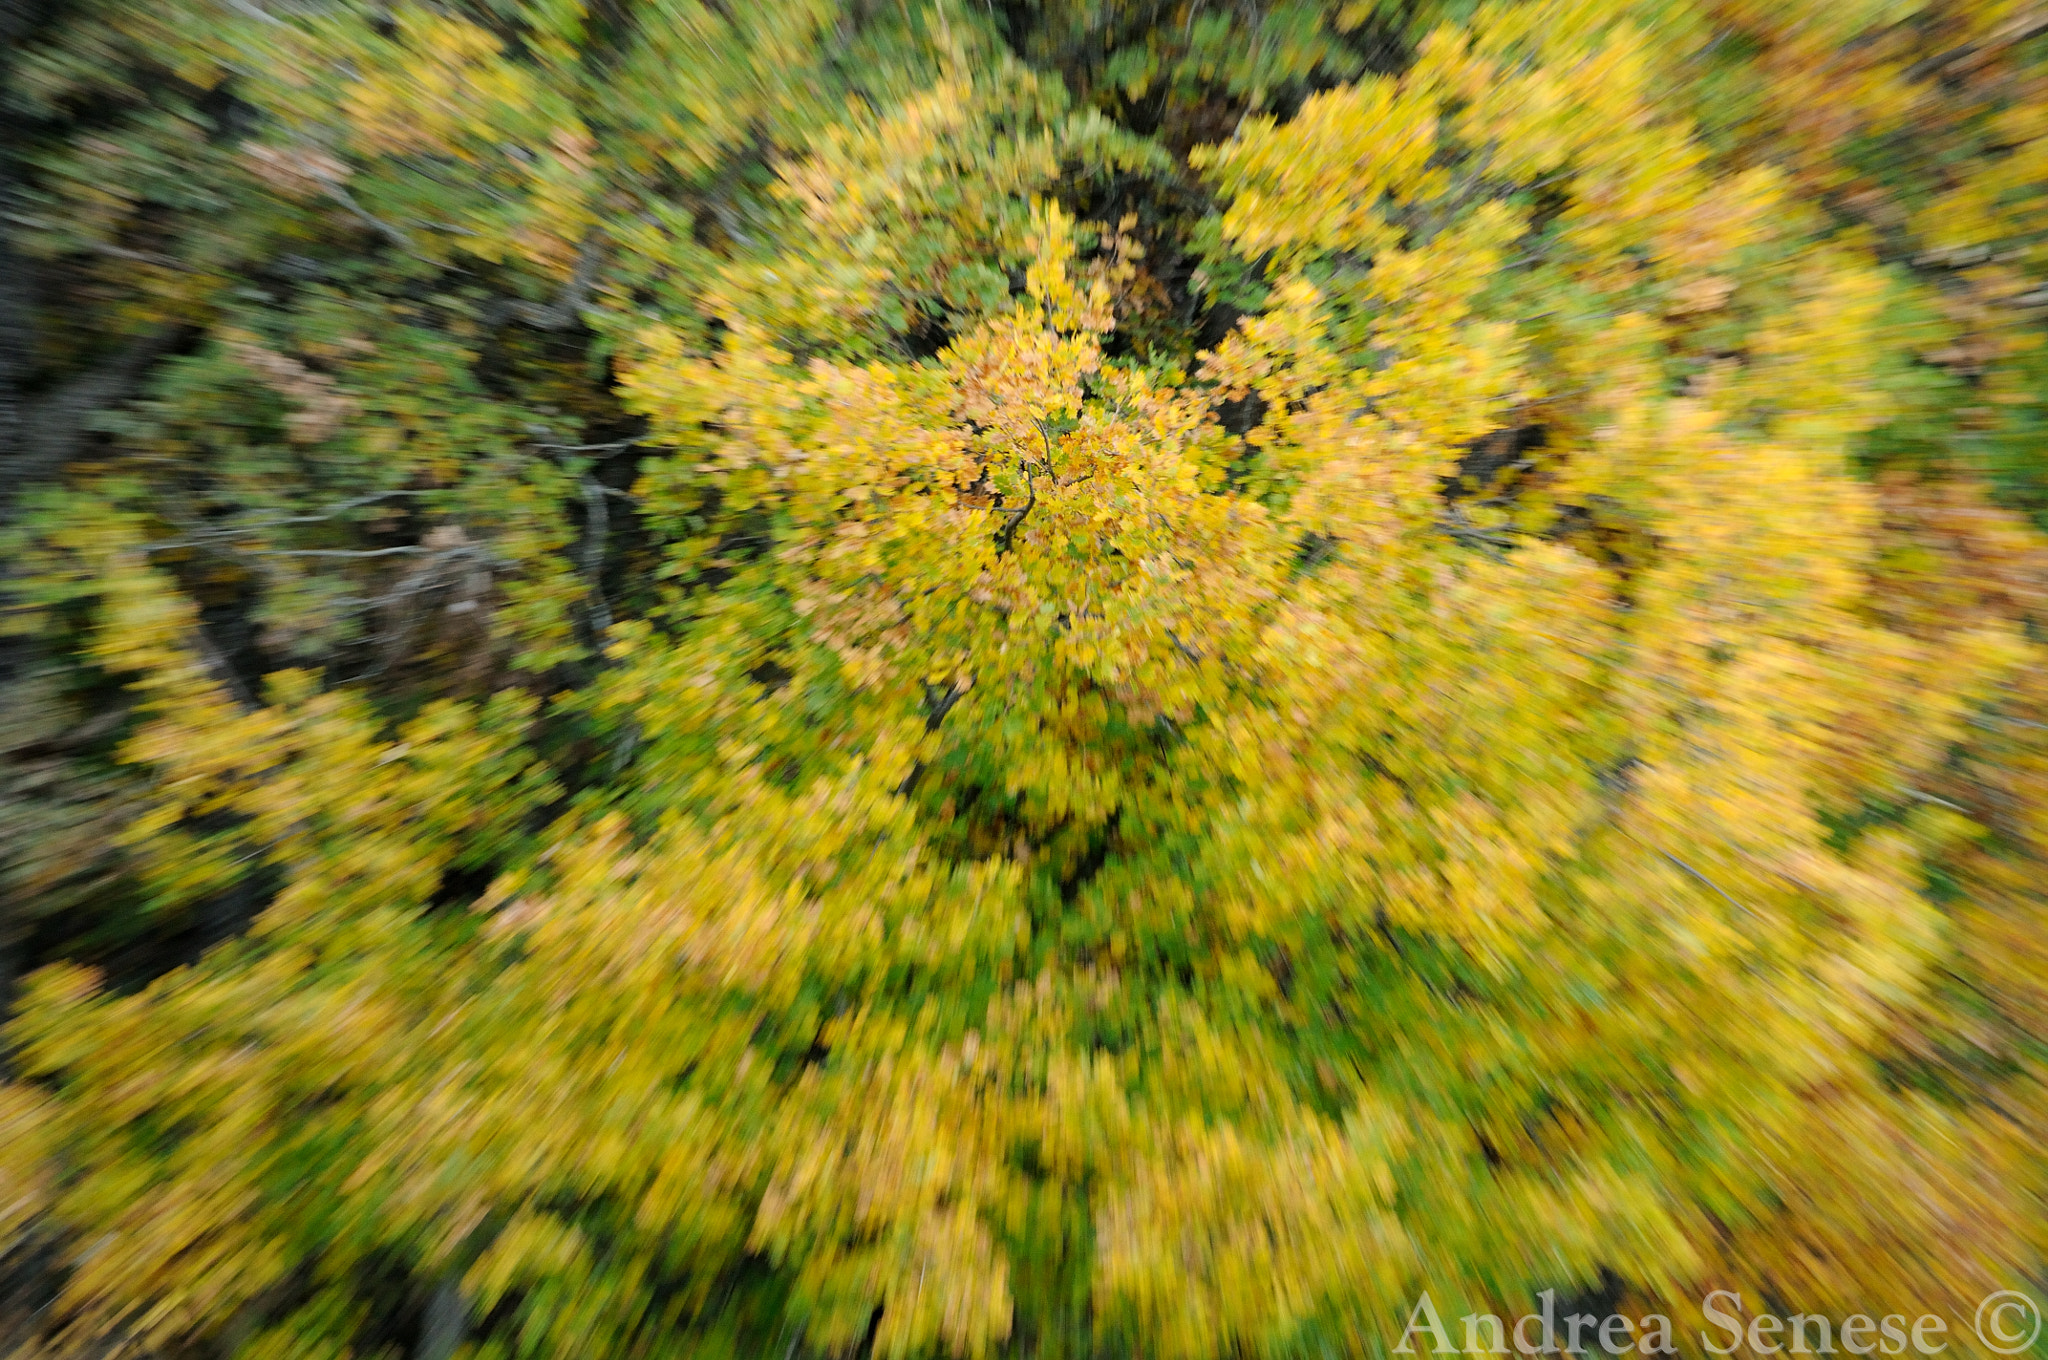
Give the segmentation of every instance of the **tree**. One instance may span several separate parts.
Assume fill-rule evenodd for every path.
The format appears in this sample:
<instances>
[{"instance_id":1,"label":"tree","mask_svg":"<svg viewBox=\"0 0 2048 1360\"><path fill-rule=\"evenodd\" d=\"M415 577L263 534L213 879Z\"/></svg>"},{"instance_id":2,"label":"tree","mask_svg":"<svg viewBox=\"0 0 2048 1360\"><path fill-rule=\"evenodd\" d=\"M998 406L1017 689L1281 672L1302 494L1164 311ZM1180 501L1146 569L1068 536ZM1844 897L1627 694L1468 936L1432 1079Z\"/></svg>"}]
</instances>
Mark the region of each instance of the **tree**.
<instances>
[{"instance_id":1,"label":"tree","mask_svg":"<svg viewBox=\"0 0 2048 1360\"><path fill-rule=\"evenodd\" d=\"M17 516L17 589L48 695L121 696L69 767L106 781L107 859L64 912L123 907L142 941L242 893L262 909L179 967L104 984L88 937L30 977L14 1023L0 1233L58 1260L34 1340L50 1351L274 1355L1043 1354L1277 1355L1388 1350L1424 1288L1444 1314L1521 1314L1543 1289L1690 1320L1715 1287L1825 1315L1940 1313L1963 1349L1972 1308L2040 1261L2041 545L2021 446L2037 316L1985 300L2031 297L2037 37L2015 13L1542 1L1464 10L1257 10L1171 29L1151 7L1016 11L800 6L602 10L95 12L34 50L28 87L59 108L121 67L179 57L175 98L219 108L213 140L132 103L121 134L51 132L47 252L106 261L113 307L180 336L95 451ZM188 215L105 190L115 149L207 146ZM301 249L329 252L299 287L250 295ZM1295 43L1216 60L1237 27ZM1820 133L1786 112L1840 87ZM1885 137L1887 193L1856 178ZM1164 80L1159 129L1133 111ZM1228 136L1185 135L1222 107Z\"/></svg>"}]
</instances>

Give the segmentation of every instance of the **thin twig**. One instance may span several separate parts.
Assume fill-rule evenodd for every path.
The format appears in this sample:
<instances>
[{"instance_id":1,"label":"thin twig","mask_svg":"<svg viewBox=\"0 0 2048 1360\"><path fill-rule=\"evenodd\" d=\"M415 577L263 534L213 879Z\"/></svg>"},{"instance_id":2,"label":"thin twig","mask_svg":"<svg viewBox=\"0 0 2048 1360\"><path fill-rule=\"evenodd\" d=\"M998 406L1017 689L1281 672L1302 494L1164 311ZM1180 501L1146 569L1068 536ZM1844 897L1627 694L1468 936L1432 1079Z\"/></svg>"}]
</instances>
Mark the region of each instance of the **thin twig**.
<instances>
[{"instance_id":1,"label":"thin twig","mask_svg":"<svg viewBox=\"0 0 2048 1360\"><path fill-rule=\"evenodd\" d=\"M248 555L261 556L358 559L405 555L417 555L434 551L421 545L403 545L378 549L347 550L341 549L320 550L316 549L247 549Z\"/></svg>"},{"instance_id":2,"label":"thin twig","mask_svg":"<svg viewBox=\"0 0 2048 1360\"><path fill-rule=\"evenodd\" d=\"M246 16L274 26L286 26L283 21L259 8L248 0L226 0L230 7Z\"/></svg>"},{"instance_id":3,"label":"thin twig","mask_svg":"<svg viewBox=\"0 0 2048 1360\"><path fill-rule=\"evenodd\" d=\"M371 214L335 179L322 176L320 181L330 197L364 223L385 236L406 253L425 263L434 263L419 253L411 237L401 229Z\"/></svg>"},{"instance_id":4,"label":"thin twig","mask_svg":"<svg viewBox=\"0 0 2048 1360\"><path fill-rule=\"evenodd\" d=\"M1955 803L1907 786L1902 791L1913 800L1938 806L1968 815L1972 815L1969 809Z\"/></svg>"},{"instance_id":5,"label":"thin twig","mask_svg":"<svg viewBox=\"0 0 2048 1360\"><path fill-rule=\"evenodd\" d=\"M1658 851L1685 872L1713 890L1737 910L1755 916L1754 909L1744 906L1702 873L1667 851Z\"/></svg>"},{"instance_id":6,"label":"thin twig","mask_svg":"<svg viewBox=\"0 0 2048 1360\"><path fill-rule=\"evenodd\" d=\"M508 318L540 330L566 330L579 321L602 258L601 237L593 230L584 237L571 277L555 301L544 306L518 299L499 299L487 317L496 324Z\"/></svg>"},{"instance_id":7,"label":"thin twig","mask_svg":"<svg viewBox=\"0 0 2048 1360\"><path fill-rule=\"evenodd\" d=\"M594 635L601 638L612 622L601 582L603 556L608 530L608 513L602 485L586 475L581 481L586 507L586 541L583 554L583 565L591 598L591 624Z\"/></svg>"},{"instance_id":8,"label":"thin twig","mask_svg":"<svg viewBox=\"0 0 2048 1360\"><path fill-rule=\"evenodd\" d=\"M156 252L135 250L107 243L93 242L86 248L93 253L108 258L143 264L188 274L199 272L191 266L173 257Z\"/></svg>"},{"instance_id":9,"label":"thin twig","mask_svg":"<svg viewBox=\"0 0 2048 1360\"><path fill-rule=\"evenodd\" d=\"M553 453L569 454L599 452L617 453L642 445L647 441L636 439L628 439L608 442L577 445L564 445L548 443L537 443L532 447Z\"/></svg>"}]
</instances>

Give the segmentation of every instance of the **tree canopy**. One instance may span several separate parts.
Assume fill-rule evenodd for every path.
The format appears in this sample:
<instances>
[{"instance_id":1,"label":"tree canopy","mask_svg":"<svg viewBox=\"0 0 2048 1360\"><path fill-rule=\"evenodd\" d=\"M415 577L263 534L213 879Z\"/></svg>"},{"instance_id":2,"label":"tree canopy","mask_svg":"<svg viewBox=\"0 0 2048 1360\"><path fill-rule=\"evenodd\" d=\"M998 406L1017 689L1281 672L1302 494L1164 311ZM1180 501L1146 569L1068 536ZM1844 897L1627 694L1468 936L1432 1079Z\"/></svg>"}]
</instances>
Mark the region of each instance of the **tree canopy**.
<instances>
[{"instance_id":1,"label":"tree canopy","mask_svg":"<svg viewBox=\"0 0 2048 1360\"><path fill-rule=\"evenodd\" d=\"M1961 1353L1980 1298L2043 1278L2048 1050L2048 416L2048 17L2017 0L1249 0L1223 7L1141 0L37 0L7 18L0 350L6 582L0 950L11 990L0 1116L0 1337L25 1356L416 1357L1313 1357L1391 1352L1420 1292L1445 1316L1528 1313L1543 1290L1599 1314L1670 1314L1683 1352L1712 1289L1764 1311L1946 1317Z\"/></svg>"}]
</instances>

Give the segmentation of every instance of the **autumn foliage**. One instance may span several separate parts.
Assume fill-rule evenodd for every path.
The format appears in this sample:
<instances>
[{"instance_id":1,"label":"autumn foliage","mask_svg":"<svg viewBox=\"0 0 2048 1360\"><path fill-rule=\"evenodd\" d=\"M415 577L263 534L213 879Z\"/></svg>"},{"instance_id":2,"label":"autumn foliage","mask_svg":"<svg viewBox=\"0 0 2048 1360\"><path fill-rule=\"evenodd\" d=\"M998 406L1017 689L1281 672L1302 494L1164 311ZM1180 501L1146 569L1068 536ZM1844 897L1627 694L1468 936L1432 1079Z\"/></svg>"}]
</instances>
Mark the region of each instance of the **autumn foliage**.
<instances>
[{"instance_id":1,"label":"autumn foliage","mask_svg":"<svg viewBox=\"0 0 2048 1360\"><path fill-rule=\"evenodd\" d=\"M1961 1354L1980 1298L2039 1284L2048 1237L2048 459L2048 15L2011 0L1525 0L1521 3L835 0L67 0L23 9L6 65L7 585L0 947L13 988L0 1102L0 1343L23 1357L1313 1357L1389 1353L1422 1290L1443 1316L1525 1313L1542 1290L1599 1315L1668 1313L1688 1354L1708 1290L1738 1291L1754 1312L1942 1316Z\"/></svg>"}]
</instances>

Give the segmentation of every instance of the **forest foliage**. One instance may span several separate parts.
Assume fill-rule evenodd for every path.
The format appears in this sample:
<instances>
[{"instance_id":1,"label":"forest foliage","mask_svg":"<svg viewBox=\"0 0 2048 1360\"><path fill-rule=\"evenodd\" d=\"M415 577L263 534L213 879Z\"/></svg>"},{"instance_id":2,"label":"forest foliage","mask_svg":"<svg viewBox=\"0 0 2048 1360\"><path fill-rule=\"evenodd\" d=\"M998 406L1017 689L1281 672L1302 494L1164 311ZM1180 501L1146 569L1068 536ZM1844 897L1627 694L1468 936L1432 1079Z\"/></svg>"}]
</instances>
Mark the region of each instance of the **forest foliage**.
<instances>
[{"instance_id":1,"label":"forest foliage","mask_svg":"<svg viewBox=\"0 0 2048 1360\"><path fill-rule=\"evenodd\" d=\"M41 0L8 11L0 224L0 543L6 565L0 947L9 1013L0 1096L0 1343L27 1357L1300 1357L1387 1353L1422 1290L1445 1316L1527 1313L1539 1292L1687 1326L1713 1288L1781 1313L1942 1315L1963 1354L1978 1299L2044 1278L2048 843L2048 14L2019 0L1006 0Z\"/></svg>"}]
</instances>

